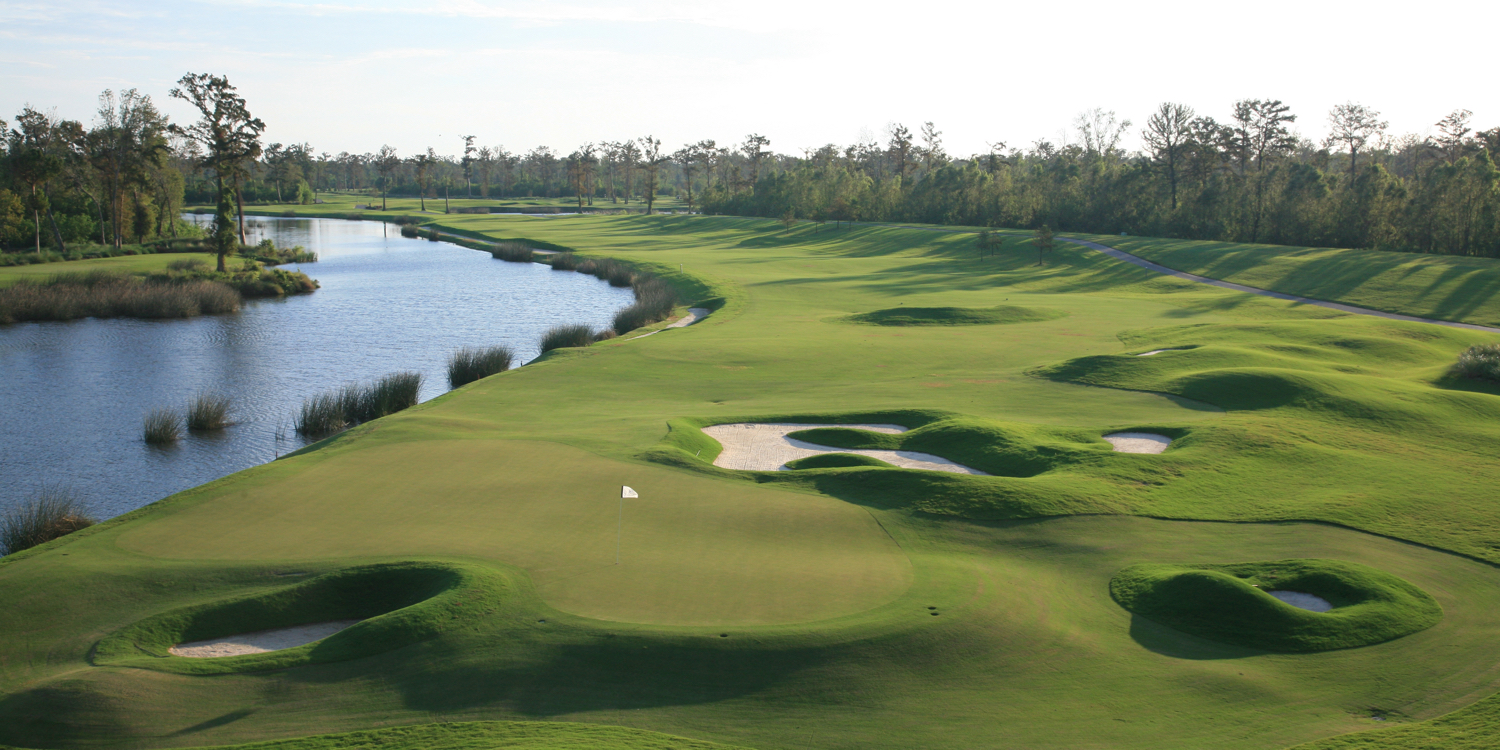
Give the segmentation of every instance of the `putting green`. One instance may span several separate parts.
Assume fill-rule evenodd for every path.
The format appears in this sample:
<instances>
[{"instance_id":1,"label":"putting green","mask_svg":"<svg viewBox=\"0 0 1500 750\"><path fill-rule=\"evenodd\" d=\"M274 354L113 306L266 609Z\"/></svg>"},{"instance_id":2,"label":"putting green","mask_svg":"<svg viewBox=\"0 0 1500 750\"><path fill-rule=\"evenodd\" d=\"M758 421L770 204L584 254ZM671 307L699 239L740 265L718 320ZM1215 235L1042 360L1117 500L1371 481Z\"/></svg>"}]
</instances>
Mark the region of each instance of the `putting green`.
<instances>
[{"instance_id":1,"label":"putting green","mask_svg":"<svg viewBox=\"0 0 1500 750\"><path fill-rule=\"evenodd\" d=\"M507 562L528 570L544 600L558 609L600 619L659 624L696 625L789 623L831 618L876 607L898 597L911 582L910 562L866 510L832 499L718 481L649 466L605 460L568 446L523 441L437 440L342 451L326 460L317 454L285 459L249 483L214 493L153 523L131 527L117 542L125 550L166 559L263 560L329 560L383 556L459 555ZM620 527L619 486L632 485L643 496L626 502ZM621 564L614 564L617 530L621 537ZM412 467L392 476L392 464Z\"/></svg>"}]
</instances>

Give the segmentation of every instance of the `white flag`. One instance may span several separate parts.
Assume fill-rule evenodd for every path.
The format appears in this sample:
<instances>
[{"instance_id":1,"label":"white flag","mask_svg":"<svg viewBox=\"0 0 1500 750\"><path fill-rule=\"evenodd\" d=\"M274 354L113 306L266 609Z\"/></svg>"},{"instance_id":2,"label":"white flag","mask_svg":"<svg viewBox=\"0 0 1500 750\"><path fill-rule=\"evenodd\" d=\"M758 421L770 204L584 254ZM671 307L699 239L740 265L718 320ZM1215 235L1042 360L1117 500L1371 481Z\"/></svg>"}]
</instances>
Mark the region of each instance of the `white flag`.
<instances>
[{"instance_id":1,"label":"white flag","mask_svg":"<svg viewBox=\"0 0 1500 750\"><path fill-rule=\"evenodd\" d=\"M638 494L635 490L628 486L622 486L622 492L621 497L622 499L635 498L639 498Z\"/></svg>"}]
</instances>

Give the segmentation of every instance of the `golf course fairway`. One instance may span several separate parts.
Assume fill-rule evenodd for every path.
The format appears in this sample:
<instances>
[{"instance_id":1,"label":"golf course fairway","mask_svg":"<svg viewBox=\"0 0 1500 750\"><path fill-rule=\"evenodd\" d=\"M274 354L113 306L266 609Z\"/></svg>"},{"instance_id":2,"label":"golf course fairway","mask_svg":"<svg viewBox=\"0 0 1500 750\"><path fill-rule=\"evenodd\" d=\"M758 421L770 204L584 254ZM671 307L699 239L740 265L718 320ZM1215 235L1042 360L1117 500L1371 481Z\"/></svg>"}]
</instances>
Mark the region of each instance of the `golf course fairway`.
<instances>
[{"instance_id":1,"label":"golf course fairway","mask_svg":"<svg viewBox=\"0 0 1500 750\"><path fill-rule=\"evenodd\" d=\"M1336 312L1169 278L1075 245L1060 245L1041 266L1022 249L979 259L972 235L868 225L845 229L709 216L476 216L434 216L431 226L468 238L524 240L635 264L675 284L684 304L712 311L694 325L568 349L43 546L0 560L0 746L23 748L251 747L261 750L356 748L1289 748L1488 747L1500 735L1500 512L1493 488L1500 485L1500 388L1448 374L1457 353L1499 335ZM1398 586L1418 621L1375 641L1343 638L1317 650L1267 649L1190 634L1126 609L1110 595L1120 571L1276 570L1273 560L1344 572L1371 586ZM827 446L919 451L975 468L979 475L925 471L851 459L809 461L790 471L738 471L713 465L721 447L699 428L739 422L902 426L898 435L821 427ZM369 618L320 644L216 665L162 653L175 613L236 612L254 602L257 628ZM384 605L310 606L305 591L375 571L419 571ZM1170 438L1161 454L1118 453L1102 436L1123 431ZM234 635L231 625L200 616L191 639ZM1391 308L1420 315L1425 301L1415 292ZM446 570L466 583L419 583ZM1291 616L1263 596L1256 611Z\"/></svg>"}]
</instances>

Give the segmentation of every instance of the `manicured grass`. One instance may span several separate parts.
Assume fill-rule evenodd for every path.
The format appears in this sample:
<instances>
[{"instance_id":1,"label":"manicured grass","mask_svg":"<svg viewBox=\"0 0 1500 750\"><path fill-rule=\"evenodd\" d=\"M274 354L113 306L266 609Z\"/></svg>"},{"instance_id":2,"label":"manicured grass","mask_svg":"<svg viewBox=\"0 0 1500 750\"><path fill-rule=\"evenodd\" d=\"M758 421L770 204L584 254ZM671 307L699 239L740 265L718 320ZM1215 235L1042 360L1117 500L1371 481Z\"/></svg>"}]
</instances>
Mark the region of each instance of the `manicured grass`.
<instances>
[{"instance_id":1,"label":"manicured grass","mask_svg":"<svg viewBox=\"0 0 1500 750\"><path fill-rule=\"evenodd\" d=\"M212 750L734 750L730 746L633 729L554 722L461 722L455 723L413 725L319 737L220 747Z\"/></svg>"},{"instance_id":2,"label":"manicured grass","mask_svg":"<svg viewBox=\"0 0 1500 750\"><path fill-rule=\"evenodd\" d=\"M1391 640L1431 627L1441 619L1441 610L1429 594L1396 577L1371 568L1333 560L1302 559L1216 565L1137 564L1120 571L1110 582L1111 595L1121 606L1151 621L1211 640L1277 652L1300 653L1366 646ZM1280 601L1266 593L1277 589L1319 596L1334 607L1327 612L1310 612Z\"/></svg>"},{"instance_id":3,"label":"manicured grass","mask_svg":"<svg viewBox=\"0 0 1500 750\"><path fill-rule=\"evenodd\" d=\"M1037 309L1006 305L992 308L966 308L948 307L926 308L892 308L853 315L846 318L847 322L887 326L985 325L994 324L1009 324L1042 321L1066 316L1066 312L1059 310Z\"/></svg>"},{"instance_id":4,"label":"manicured grass","mask_svg":"<svg viewBox=\"0 0 1500 750\"><path fill-rule=\"evenodd\" d=\"M695 326L550 352L541 360L354 429L300 452L6 559L0 573L0 742L21 746L175 747L270 740L431 722L529 720L626 727L754 748L1274 748L1371 727L1372 712L1400 722L1440 716L1500 691L1494 660L1500 615L1500 510L1495 510L1500 389L1448 374L1459 352L1494 339L1475 332L1360 318L1165 278L1080 248L1060 245L1044 268L1029 254L975 260L970 236L868 226L836 231L720 217L519 217L451 215L441 225L490 242L519 238L577 251L580 260L618 258L673 283L684 301L714 310ZM139 623L246 597L273 597L301 578L367 565L411 563L482 568L509 586L477 618L464 611L407 645L357 658L208 677L90 662L99 641ZM1124 610L1109 597L1110 579L1133 564L1193 566L1309 557L1367 566L1429 592L1444 614L1432 627L1375 645L1314 653L1278 654L1190 635ZM928 451L998 475L974 477L871 466L740 473L711 466L720 448L697 428L720 421L791 420L838 424L889 420L912 429L894 437L823 429L815 443ZM850 326L846 316L901 307L987 309L1004 306L1065 311L1066 317L1007 326ZM1162 455L1115 454L1100 436L1118 430L1158 431L1175 439ZM308 737L297 748L348 747L361 740ZM621 509L620 485L641 491Z\"/></svg>"},{"instance_id":5,"label":"manicured grass","mask_svg":"<svg viewBox=\"0 0 1500 750\"><path fill-rule=\"evenodd\" d=\"M0 267L0 287L8 286L22 279L41 280L63 273L85 273L95 271L108 271L138 274L166 272L171 264L189 259L201 260L210 269L216 261L215 255L200 253L163 253L159 254L114 257L19 266Z\"/></svg>"},{"instance_id":6,"label":"manicured grass","mask_svg":"<svg viewBox=\"0 0 1500 750\"><path fill-rule=\"evenodd\" d=\"M1368 250L1313 248L1107 236L1084 236L1176 270L1280 292L1416 316L1500 327L1500 260Z\"/></svg>"},{"instance_id":7,"label":"manicured grass","mask_svg":"<svg viewBox=\"0 0 1500 750\"><path fill-rule=\"evenodd\" d=\"M787 462L786 466L790 469L798 470L803 469L838 468L859 467L893 467L889 463L870 456L855 454L830 453L816 455Z\"/></svg>"}]
</instances>

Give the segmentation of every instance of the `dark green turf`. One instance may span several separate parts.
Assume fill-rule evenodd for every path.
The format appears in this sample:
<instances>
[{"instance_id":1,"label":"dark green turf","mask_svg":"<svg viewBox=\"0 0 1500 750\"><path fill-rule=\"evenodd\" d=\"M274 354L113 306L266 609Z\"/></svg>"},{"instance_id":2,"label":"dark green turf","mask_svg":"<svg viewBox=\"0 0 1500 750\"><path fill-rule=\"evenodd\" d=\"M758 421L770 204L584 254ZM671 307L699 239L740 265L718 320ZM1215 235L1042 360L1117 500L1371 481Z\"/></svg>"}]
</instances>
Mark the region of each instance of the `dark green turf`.
<instances>
[{"instance_id":1,"label":"dark green turf","mask_svg":"<svg viewBox=\"0 0 1500 750\"><path fill-rule=\"evenodd\" d=\"M1148 619L1203 638L1274 652L1301 653L1366 646L1389 641L1429 628L1441 620L1442 610L1431 596L1398 577L1364 566L1336 560L1295 559L1218 565L1137 564L1120 571L1110 582L1110 594L1123 608ZM1334 606L1326 613L1316 613L1283 603L1265 592L1272 590L1288 590L1320 596Z\"/></svg>"},{"instance_id":2,"label":"dark green turf","mask_svg":"<svg viewBox=\"0 0 1500 750\"><path fill-rule=\"evenodd\" d=\"M798 470L809 469L863 467L873 467L896 468L892 465L874 457L856 454L836 453L829 453L816 455L788 462L786 466L790 469Z\"/></svg>"},{"instance_id":3,"label":"dark green turf","mask_svg":"<svg viewBox=\"0 0 1500 750\"><path fill-rule=\"evenodd\" d=\"M988 308L934 307L898 307L857 314L843 318L846 322L884 326L955 326L1012 324L1045 321L1065 317L1068 313L1063 310L1002 305Z\"/></svg>"}]
</instances>

